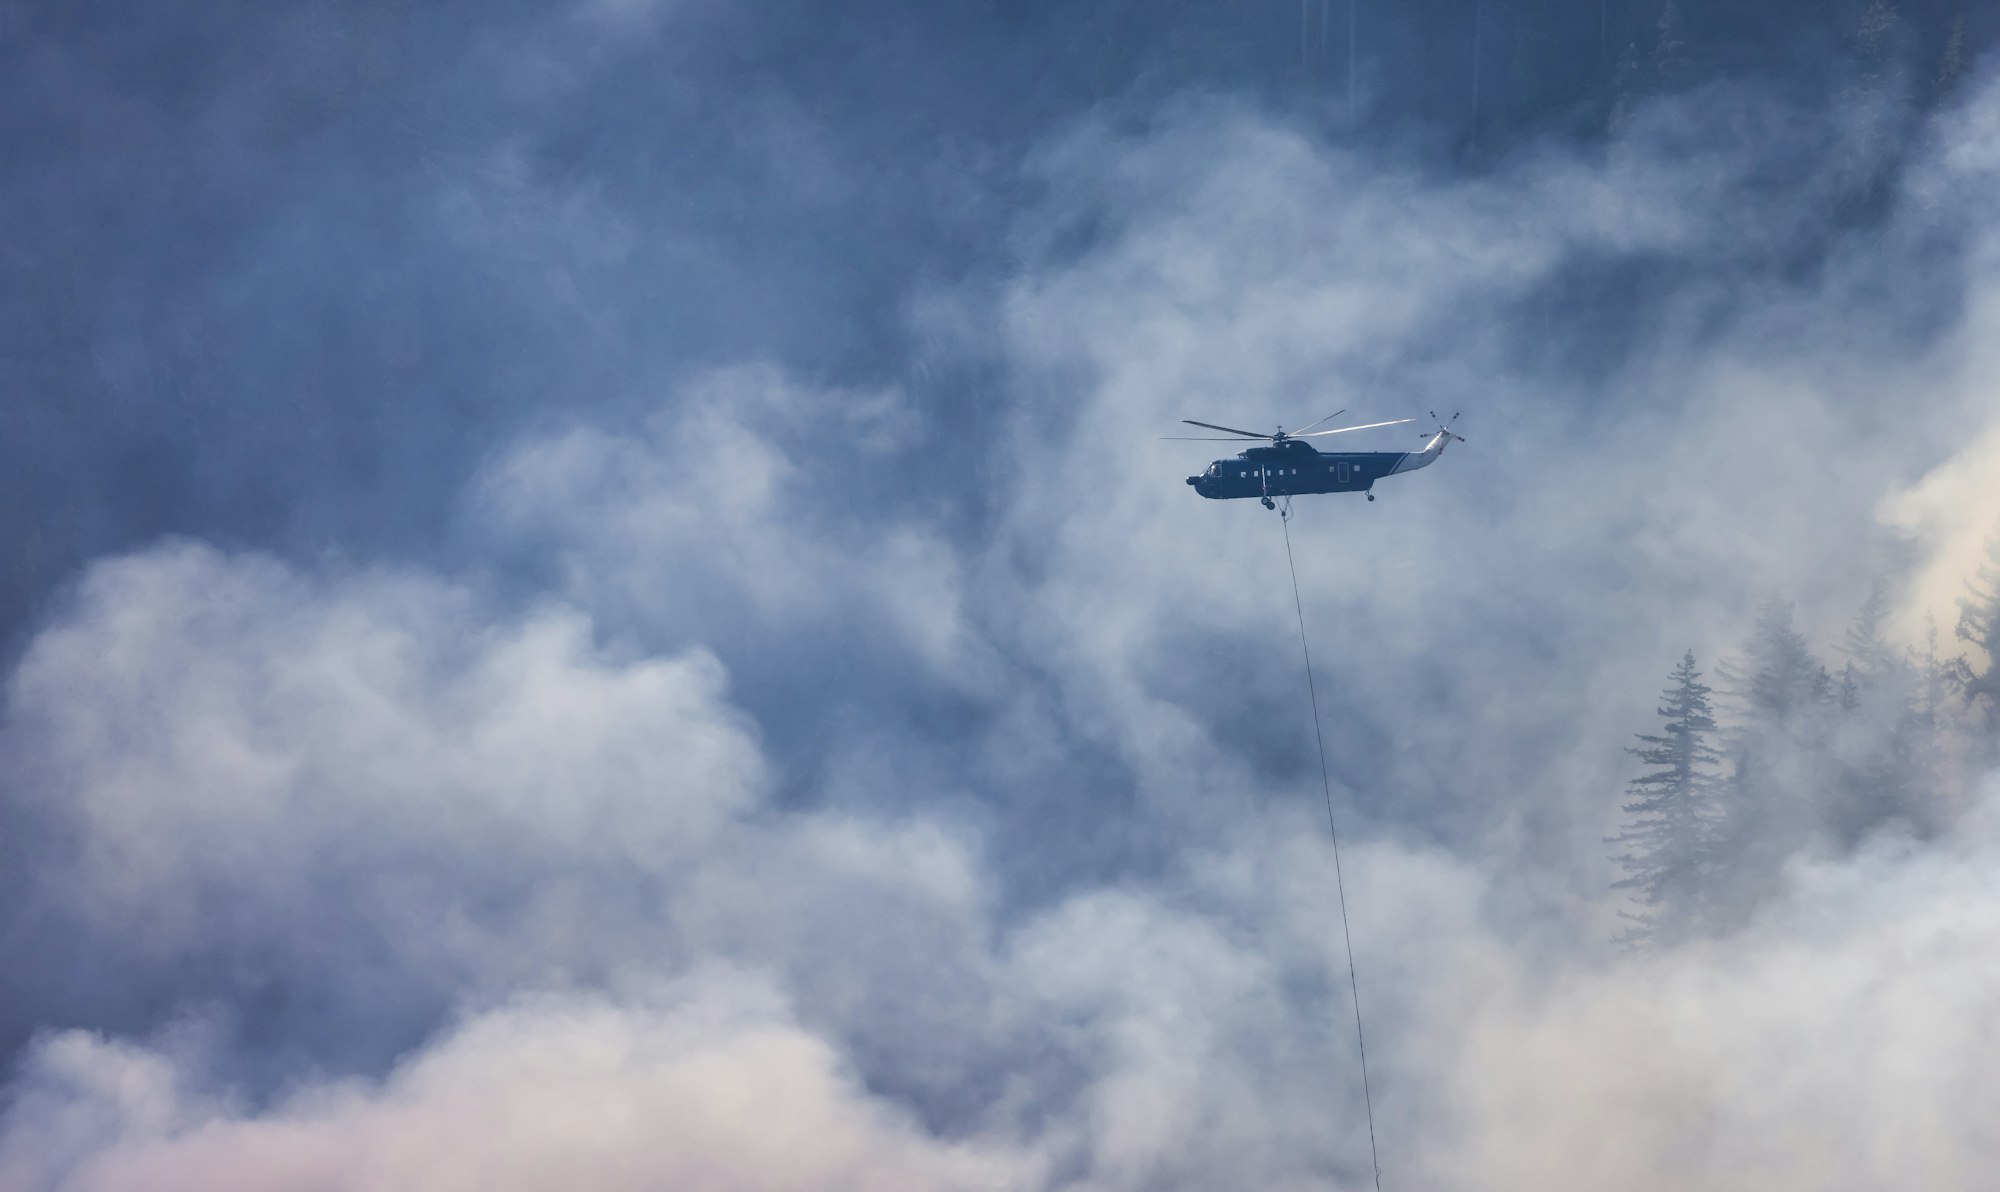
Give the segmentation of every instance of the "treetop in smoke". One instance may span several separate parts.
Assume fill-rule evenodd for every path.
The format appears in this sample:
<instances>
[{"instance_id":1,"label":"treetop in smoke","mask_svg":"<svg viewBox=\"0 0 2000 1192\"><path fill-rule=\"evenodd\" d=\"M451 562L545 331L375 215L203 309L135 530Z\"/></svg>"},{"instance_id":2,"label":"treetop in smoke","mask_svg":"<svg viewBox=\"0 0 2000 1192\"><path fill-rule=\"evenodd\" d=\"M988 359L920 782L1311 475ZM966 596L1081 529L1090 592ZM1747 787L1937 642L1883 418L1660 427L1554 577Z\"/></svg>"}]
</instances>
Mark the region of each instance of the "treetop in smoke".
<instances>
[{"instance_id":1,"label":"treetop in smoke","mask_svg":"<svg viewBox=\"0 0 2000 1192\"><path fill-rule=\"evenodd\" d=\"M1629 750L1647 769L1628 783L1624 828L1609 840L1627 849L1614 858L1626 872L1611 887L1630 896L1621 943L1667 944L1693 933L1738 925L1779 887L1782 866L1797 856L1847 854L1884 829L1927 837L1948 827L1971 766L1993 750L1994 653L2000 617L2000 535L1961 599L1959 633L1983 658L1938 659L1934 634L1920 650L1892 642L1885 632L1891 606L1886 583L1876 582L1844 634L1841 671L1834 677L1794 625L1792 604L1772 599L1762 604L1740 662L1723 667L1733 716L1718 722L1690 651L1675 669L1659 712L1665 727Z\"/></svg>"},{"instance_id":2,"label":"treetop in smoke","mask_svg":"<svg viewBox=\"0 0 2000 1192\"><path fill-rule=\"evenodd\" d=\"M1628 749L1647 769L1628 783L1628 798L1621 808L1630 819L1623 831L1609 839L1627 850L1614 858L1627 872L1612 888L1629 892L1638 909L1620 912L1632 925L1620 939L1629 944L1676 941L1704 924L1718 836L1721 755L1711 743L1718 730L1710 700L1711 690L1702 681L1691 649L1672 673L1658 712L1664 726L1658 734L1639 734L1640 746Z\"/></svg>"},{"instance_id":3,"label":"treetop in smoke","mask_svg":"<svg viewBox=\"0 0 2000 1192\"><path fill-rule=\"evenodd\" d=\"M1985 557L1973 578L1968 581L1966 595L1960 599L1956 636L1974 648L1975 657L1954 659L1951 671L1963 688L1968 699L1979 702L1989 730L2000 729L2000 530L1988 539Z\"/></svg>"}]
</instances>

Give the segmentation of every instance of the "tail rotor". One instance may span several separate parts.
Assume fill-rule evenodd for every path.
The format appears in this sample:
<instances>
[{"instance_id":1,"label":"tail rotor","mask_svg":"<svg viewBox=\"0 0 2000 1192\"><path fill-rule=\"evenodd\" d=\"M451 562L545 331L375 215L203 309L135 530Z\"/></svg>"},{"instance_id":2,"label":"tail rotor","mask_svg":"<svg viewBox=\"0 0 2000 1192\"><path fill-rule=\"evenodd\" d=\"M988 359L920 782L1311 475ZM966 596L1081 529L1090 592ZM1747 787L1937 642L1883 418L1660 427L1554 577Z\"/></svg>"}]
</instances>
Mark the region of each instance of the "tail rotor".
<instances>
[{"instance_id":1,"label":"tail rotor","mask_svg":"<svg viewBox=\"0 0 2000 1192\"><path fill-rule=\"evenodd\" d=\"M1430 418L1438 423L1436 431L1420 433L1419 438L1428 439L1437 434L1443 434L1458 442L1465 442L1464 437L1458 434L1451 428L1460 415L1456 412L1452 413L1449 419L1440 419L1435 411L1430 411Z\"/></svg>"}]
</instances>

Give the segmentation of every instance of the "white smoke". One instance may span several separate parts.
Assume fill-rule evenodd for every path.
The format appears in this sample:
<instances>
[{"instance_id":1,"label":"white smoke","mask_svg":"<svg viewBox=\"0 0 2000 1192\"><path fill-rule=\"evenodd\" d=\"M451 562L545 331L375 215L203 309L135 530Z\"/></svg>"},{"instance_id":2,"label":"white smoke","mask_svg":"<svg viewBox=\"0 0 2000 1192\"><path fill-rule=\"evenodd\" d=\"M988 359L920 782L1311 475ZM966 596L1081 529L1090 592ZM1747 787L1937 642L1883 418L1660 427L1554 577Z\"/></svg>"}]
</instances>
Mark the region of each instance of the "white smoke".
<instances>
[{"instance_id":1,"label":"white smoke","mask_svg":"<svg viewBox=\"0 0 2000 1192\"><path fill-rule=\"evenodd\" d=\"M1870 578L1876 510L1904 519L1928 552L1918 603L1932 603L1988 508L1978 453L1939 465L1932 431L1882 438L1859 404L1891 386L1916 414L1966 418L1967 452L1992 450L1979 368L1881 357L1851 332L1861 277L1894 265L1857 248L1827 284L1724 300L1703 286L1664 302L1588 426L1541 387L1587 382L1537 356L1532 306L1583 262L1740 249L1755 158L1781 117L1688 160L1685 134L1740 97L1710 95L1650 110L1601 161L1552 152L1469 182L1333 151L1242 111L1193 107L1136 136L1093 126L1048 149L1040 167L1059 197L1022 227L1025 273L1002 295L932 296L964 328L991 315L1016 387L990 533L953 542L916 511L867 527L814 511L810 451L761 429L800 407L841 418L855 467L890 467L912 431L903 396L818 391L765 368L718 373L638 431L582 425L499 455L466 502L483 543L544 556L554 589L525 610L491 599L476 576L316 568L174 542L95 566L11 676L0 751L49 843L33 888L98 963L187 996L178 1027L116 1039L50 1025L15 1074L0 1126L0 1184L10 1188L1369 1187L1368 1140L1317 771L1285 771L1236 747L1181 681L1177 640L1251 643L1196 678L1279 708L1298 702L1285 565L1262 510L1201 505L1175 484L1184 456L1132 443L1186 415L1257 426L1353 406L1374 417L1464 397L1489 429L1367 510L1317 506L1293 530L1328 681L1339 812L1358 829L1346 857L1385 1175L1390 1186L1525 1189L1977 1186L1995 1161L1992 1014L2000 994L2000 838L1990 785L1935 842L1879 838L1854 856L1795 858L1781 892L1735 935L1628 962L1606 956L1603 832L1658 678L1692 638L1712 651L1768 588L1810 589L1836 623ZM727 665L767 636L867 638L922 683L977 703L980 725L957 753L887 729L796 775L732 698ZM1086 746L1132 774L1135 819L1172 843L1157 868L1005 898L994 821L964 789L1090 801ZM348 1022L427 996L446 1020L380 1070L245 1079L228 983L176 986L198 964L256 970ZM1997 96L1942 129L1931 181L1970 178ZM1972 342L1997 279L1975 260L1959 349ZM1386 735L1379 768L1344 764ZM1970 221L1984 202L1943 186Z\"/></svg>"}]
</instances>

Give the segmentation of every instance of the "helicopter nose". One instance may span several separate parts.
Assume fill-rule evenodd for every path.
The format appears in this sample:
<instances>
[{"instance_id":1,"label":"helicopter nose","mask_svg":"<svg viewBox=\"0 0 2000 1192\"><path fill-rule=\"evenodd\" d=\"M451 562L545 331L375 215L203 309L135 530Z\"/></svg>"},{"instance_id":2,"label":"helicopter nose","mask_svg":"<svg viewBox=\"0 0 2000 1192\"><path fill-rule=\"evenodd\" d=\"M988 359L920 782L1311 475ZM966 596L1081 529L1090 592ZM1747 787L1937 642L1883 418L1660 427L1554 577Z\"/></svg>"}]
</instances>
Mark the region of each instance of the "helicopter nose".
<instances>
[{"instance_id":1,"label":"helicopter nose","mask_svg":"<svg viewBox=\"0 0 2000 1192\"><path fill-rule=\"evenodd\" d=\"M1197 486L1201 477L1195 476L1189 476L1186 480L1187 485Z\"/></svg>"}]
</instances>

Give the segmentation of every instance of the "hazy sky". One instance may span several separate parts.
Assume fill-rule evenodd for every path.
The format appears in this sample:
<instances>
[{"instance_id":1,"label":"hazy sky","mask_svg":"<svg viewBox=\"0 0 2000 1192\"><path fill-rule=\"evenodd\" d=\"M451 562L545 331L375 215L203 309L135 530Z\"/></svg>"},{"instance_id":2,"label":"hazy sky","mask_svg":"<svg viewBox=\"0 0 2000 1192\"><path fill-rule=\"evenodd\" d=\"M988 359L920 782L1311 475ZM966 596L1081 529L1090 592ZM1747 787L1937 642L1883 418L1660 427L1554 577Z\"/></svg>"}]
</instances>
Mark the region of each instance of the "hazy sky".
<instances>
[{"instance_id":1,"label":"hazy sky","mask_svg":"<svg viewBox=\"0 0 2000 1192\"><path fill-rule=\"evenodd\" d=\"M1251 502L1203 502L1184 485L1223 445L1159 442L1184 417L1252 427L1462 411L1467 444L1360 499L1302 498L1293 530L1342 837L1386 1188L1970 1188L2000 1159L1991 1021L2000 1001L2000 779L1966 770L1941 834L1794 857L1781 889L1730 936L1621 959L1605 838L1665 674L1690 646L1710 670L1775 595L1827 646L1883 577L1904 639L1941 627L2000 512L2000 85L1973 47L1949 88L1937 82L1943 5L1900 15L1902 57L1877 64L1846 27L1695 23L1696 65L1672 75L1655 9L1573 6L1506 7L1474 42L1463 5L1409 5L1362 38L1350 108L1343 7L592 1L543 5L219 5L194 18L115 3L0 15L0 527L5 704L0 714L0 1188L1357 1188L1372 1186L1326 825L1278 521ZM1418 447L1401 427L1352 436L1363 450Z\"/></svg>"}]
</instances>

